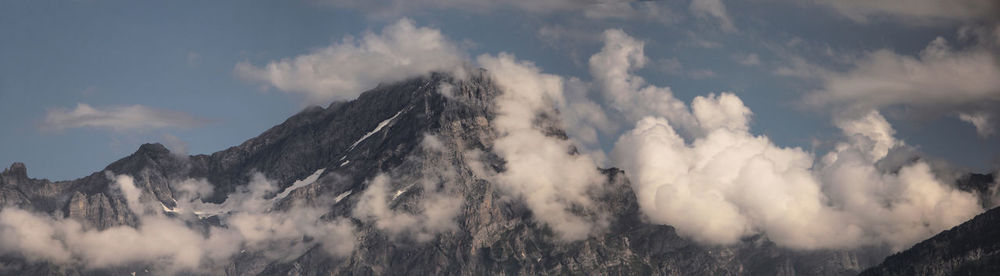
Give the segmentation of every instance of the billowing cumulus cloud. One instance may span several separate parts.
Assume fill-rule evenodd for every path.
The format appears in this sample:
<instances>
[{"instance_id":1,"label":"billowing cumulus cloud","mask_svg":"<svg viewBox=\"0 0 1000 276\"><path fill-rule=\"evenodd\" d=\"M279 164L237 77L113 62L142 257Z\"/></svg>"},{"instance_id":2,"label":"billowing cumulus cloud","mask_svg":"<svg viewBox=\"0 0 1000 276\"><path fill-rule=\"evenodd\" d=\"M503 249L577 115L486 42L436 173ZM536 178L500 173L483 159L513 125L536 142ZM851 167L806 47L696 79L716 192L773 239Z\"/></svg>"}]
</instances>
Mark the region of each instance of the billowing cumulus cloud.
<instances>
[{"instance_id":1,"label":"billowing cumulus cloud","mask_svg":"<svg viewBox=\"0 0 1000 276\"><path fill-rule=\"evenodd\" d=\"M621 136L615 144L611 159L629 175L641 209L651 222L673 225L680 234L709 244L733 244L746 235L763 234L779 245L796 249L851 248L868 245L885 246L899 250L968 219L982 211L975 196L955 189L936 176L925 161L914 161L885 172L876 165L905 143L895 138L891 125L877 111L862 112L860 116L840 116L834 124L842 130L845 140L819 160L804 149L779 147L763 136L750 133L751 112L736 95L730 93L712 94L697 97L688 105L665 93L658 95L674 107L668 112L642 107L650 96L643 92L641 79L630 72L644 63L641 44L622 32L613 30L606 32L605 48L591 59L592 72L619 111L633 112L629 118L638 118L634 128ZM670 92L668 88L651 87L646 90Z\"/></svg>"},{"instance_id":2,"label":"billowing cumulus cloud","mask_svg":"<svg viewBox=\"0 0 1000 276\"><path fill-rule=\"evenodd\" d=\"M619 29L612 29L604 32L604 46L600 52L592 56L589 61L590 72L603 97L610 106L629 121L635 121L647 115L656 115L668 118L686 132L699 133L693 117L685 104L674 97L672 90L668 87L659 87L648 84L642 77L634 75L633 72L644 67L648 61L644 53L644 43L629 36Z\"/></svg>"},{"instance_id":3,"label":"billowing cumulus cloud","mask_svg":"<svg viewBox=\"0 0 1000 276\"><path fill-rule=\"evenodd\" d=\"M265 84L285 92L303 94L309 103L324 104L332 100L348 100L356 98L360 93L382 82L396 81L434 71L456 72L461 70L465 58L458 46L449 40L436 29L415 26L413 20L402 19L397 22L384 28L380 33L365 33L358 39L348 37L328 47L315 50L307 54L270 62L266 65L258 67L248 62L240 62L235 67L235 74L244 79Z\"/></svg>"},{"instance_id":4,"label":"billowing cumulus cloud","mask_svg":"<svg viewBox=\"0 0 1000 276\"><path fill-rule=\"evenodd\" d=\"M132 177L125 175L114 176L109 174L116 182L115 189L121 192L129 209L138 219L138 227L123 225L100 230L85 227L75 220L34 213L11 207L0 210L0 252L21 255L32 261L47 261L59 264L76 264L88 268L103 268L140 263L151 263L162 273L197 272L227 261L241 250L261 251L269 258L295 258L317 243L332 256L350 255L354 247L354 227L348 220L340 219L328 221L320 219L324 212L312 207L299 205L284 211L271 210L272 200L263 197L276 191L276 185L259 174L254 175L251 182L232 195L224 204L201 203L200 197L209 195L212 187L203 180L190 180L177 183L178 206L172 209L161 206L158 202L142 201L144 191L136 186ZM198 226L198 217L207 214L219 216L221 226ZM164 215L171 212L174 216Z\"/></svg>"},{"instance_id":5,"label":"billowing cumulus cloud","mask_svg":"<svg viewBox=\"0 0 1000 276\"><path fill-rule=\"evenodd\" d=\"M732 244L747 235L762 233L779 245L797 249L850 248L866 245L886 245L899 250L968 219L982 211L975 196L955 189L937 178L923 160L905 165L896 173L880 172L875 165L884 155L885 137L880 134L893 132L887 129L843 128L845 135L852 138L816 163L810 153L798 148L785 148L775 145L765 136L754 136L745 126L746 118L705 127L707 134L688 143L680 137L665 118L648 117L639 121L634 129L622 136L616 144L613 158L630 176L642 209L652 222L672 225L683 235L711 244ZM722 114L720 102L727 100L742 105L731 93L694 99L708 104L692 105L695 114ZM888 126L876 112L862 120L882 120L877 124L863 122L843 124L871 127Z\"/></svg>"},{"instance_id":6,"label":"billowing cumulus cloud","mask_svg":"<svg viewBox=\"0 0 1000 276\"><path fill-rule=\"evenodd\" d=\"M110 129L115 131L138 130L161 128L187 128L200 126L209 122L210 120L193 116L182 112L153 108L141 105L121 106L95 107L79 102L74 109L67 109L59 108L48 110L41 126L42 130L60 130L86 127Z\"/></svg>"}]
</instances>

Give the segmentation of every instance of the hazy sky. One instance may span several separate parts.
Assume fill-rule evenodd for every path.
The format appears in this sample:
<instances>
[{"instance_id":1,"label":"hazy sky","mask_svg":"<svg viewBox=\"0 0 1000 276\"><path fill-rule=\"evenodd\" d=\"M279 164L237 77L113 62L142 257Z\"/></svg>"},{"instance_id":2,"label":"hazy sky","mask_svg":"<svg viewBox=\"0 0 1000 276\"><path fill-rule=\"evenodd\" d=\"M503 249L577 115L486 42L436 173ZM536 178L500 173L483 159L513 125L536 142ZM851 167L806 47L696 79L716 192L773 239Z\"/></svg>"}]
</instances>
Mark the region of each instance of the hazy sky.
<instances>
[{"instance_id":1,"label":"hazy sky","mask_svg":"<svg viewBox=\"0 0 1000 276\"><path fill-rule=\"evenodd\" d=\"M276 79L267 66L294 63L297 57L354 53L343 48L378 48L361 42L382 34L402 18L409 18L415 27L438 30L468 57L506 52L531 61L545 72L592 81L589 58L604 47L604 29L620 29L643 44L647 61L634 72L656 86L669 87L677 98L686 102L707 93L733 92L753 111L750 131L769 136L777 146L797 146L820 155L843 137L834 122L865 110L878 109L897 131L895 136L931 156L979 171L995 170L1000 147L996 130L1000 93L1000 70L997 65L1000 40L999 5L990 0L941 1L923 0L906 5L886 5L887 1L770 0L728 1L712 0L631 2L551 0L490 3L470 0L366 1L92 1L0 1L0 163L25 162L32 177L64 180L85 176L136 150L141 143L162 142L173 150L194 154L211 153L244 142L309 105L351 98L331 91L368 89L377 78L362 81L366 66L345 57L326 72L363 72L343 75L348 82L331 84L313 79ZM599 142L607 150L615 140L606 139ZM421 63L433 67L433 58Z\"/></svg>"}]
</instances>

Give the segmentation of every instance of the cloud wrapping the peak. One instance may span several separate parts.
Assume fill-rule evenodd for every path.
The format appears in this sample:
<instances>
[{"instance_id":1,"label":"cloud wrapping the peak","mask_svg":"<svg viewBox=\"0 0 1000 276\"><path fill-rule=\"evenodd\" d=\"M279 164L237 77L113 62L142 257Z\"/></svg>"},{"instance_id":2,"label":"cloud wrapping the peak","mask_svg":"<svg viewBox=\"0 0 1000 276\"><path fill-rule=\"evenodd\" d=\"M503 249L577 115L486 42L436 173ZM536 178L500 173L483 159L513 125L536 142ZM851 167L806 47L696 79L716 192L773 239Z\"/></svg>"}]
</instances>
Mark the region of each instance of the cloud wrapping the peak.
<instances>
[{"instance_id":1,"label":"cloud wrapping the peak","mask_svg":"<svg viewBox=\"0 0 1000 276\"><path fill-rule=\"evenodd\" d=\"M416 26L412 20L404 18L382 29L380 33L365 33L358 40L348 36L340 42L324 48L314 50L307 54L270 62L266 65L259 67L245 61L237 64L234 70L236 75L246 80L260 83L290 93L302 94L309 104L324 104L332 100L350 100L381 82L391 82L437 71L460 73L466 56L456 44L449 40L437 29Z\"/></svg>"},{"instance_id":2,"label":"cloud wrapping the peak","mask_svg":"<svg viewBox=\"0 0 1000 276\"><path fill-rule=\"evenodd\" d=\"M141 105L100 107L96 108L84 103L78 103L74 109L70 110L59 108L48 110L40 129L58 131L73 128L82 128L89 127L110 129L114 131L143 130L162 128L187 128L200 126L209 122L210 120L193 116L182 112L153 108Z\"/></svg>"},{"instance_id":3,"label":"cloud wrapping the peak","mask_svg":"<svg viewBox=\"0 0 1000 276\"><path fill-rule=\"evenodd\" d=\"M605 178L597 169L595 161L586 154L572 154L573 142L547 135L549 125L537 123L538 115L553 116L553 107L565 105L564 80L558 76L544 73L531 62L517 60L513 55L502 53L497 56L484 55L477 57L478 64L487 70L503 92L497 98L498 115L493 122L498 133L494 146L496 153L506 161L505 170L495 177L503 190L524 201L536 219L552 228L559 239L566 241L580 240L604 231L608 224L606 214L596 206L590 195L604 188ZM583 210L581 214L573 210Z\"/></svg>"}]
</instances>

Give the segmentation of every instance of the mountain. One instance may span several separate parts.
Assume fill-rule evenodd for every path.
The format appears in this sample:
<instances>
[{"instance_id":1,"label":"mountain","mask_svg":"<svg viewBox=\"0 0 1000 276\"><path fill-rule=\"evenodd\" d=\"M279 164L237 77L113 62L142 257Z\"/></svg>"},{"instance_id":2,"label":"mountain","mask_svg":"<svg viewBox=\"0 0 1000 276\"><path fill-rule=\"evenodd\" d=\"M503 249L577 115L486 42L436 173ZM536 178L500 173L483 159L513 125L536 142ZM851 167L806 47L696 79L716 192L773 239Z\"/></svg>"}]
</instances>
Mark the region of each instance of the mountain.
<instances>
[{"instance_id":1,"label":"mountain","mask_svg":"<svg viewBox=\"0 0 1000 276\"><path fill-rule=\"evenodd\" d=\"M909 249L892 255L886 258L884 262L876 266L865 270L862 275L1000 275L1000 208L993 208L949 230L945 231L915 245ZM986 191L992 188L996 188L992 175L980 174L973 174L959 180L960 187L964 187Z\"/></svg>"},{"instance_id":2,"label":"mountain","mask_svg":"<svg viewBox=\"0 0 1000 276\"><path fill-rule=\"evenodd\" d=\"M324 222L343 217L356 230L350 241L357 245L346 256L334 256L312 235L300 235L292 244L309 246L275 257L277 242L264 247L243 245L223 262L211 262L196 270L173 271L184 274L243 275L398 274L596 274L731 275L852 275L880 261L883 252L867 250L841 251L830 250L798 251L780 248L762 236L747 237L733 246L707 246L679 236L672 227L645 222L625 173L615 168L601 169L607 188L591 194L597 208L611 217L607 231L583 240L561 241L549 226L536 220L530 208L486 176L504 171L506 162L493 151L498 134L493 126L497 113L495 100L500 94L498 87L482 70L463 80L440 73L379 86L348 102L336 102L326 107L310 107L242 144L208 155L178 156L159 144L143 144L135 153L107 166L104 170L76 180L55 182L29 178L24 164L16 163L0 175L0 205L79 222L83 228L98 231L124 226L139 227L143 223L112 175L131 175L141 193L140 200L163 205L157 215L178 218L185 192L176 183L198 178L213 185L201 200L221 206L252 188L256 172L277 184L277 190L265 193L269 203L264 213L292 214L303 202L319 206ZM8 250L0 250L0 274L91 275L162 272L163 267L152 260L94 267L79 260L61 261L34 258ZM202 213L185 224L192 229L225 228L225 212ZM539 116L535 123L553 137L567 139L554 116ZM368 208L369 192L378 187L393 195L384 209ZM391 222L364 218L377 212L387 212L418 226L396 230ZM456 202L453 218L437 219L427 202Z\"/></svg>"}]
</instances>

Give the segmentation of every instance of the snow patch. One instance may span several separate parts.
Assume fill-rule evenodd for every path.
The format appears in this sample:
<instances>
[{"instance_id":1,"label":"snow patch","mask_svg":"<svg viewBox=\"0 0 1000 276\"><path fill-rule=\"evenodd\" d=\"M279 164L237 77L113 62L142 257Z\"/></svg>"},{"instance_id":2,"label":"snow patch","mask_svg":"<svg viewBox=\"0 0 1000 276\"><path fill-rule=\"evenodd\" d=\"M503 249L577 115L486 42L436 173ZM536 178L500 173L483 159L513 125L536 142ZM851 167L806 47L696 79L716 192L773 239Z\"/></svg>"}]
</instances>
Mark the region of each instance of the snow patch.
<instances>
[{"instance_id":1,"label":"snow patch","mask_svg":"<svg viewBox=\"0 0 1000 276\"><path fill-rule=\"evenodd\" d=\"M338 203L348 196L353 192L349 190L349 191L344 192L336 196L335 201L335 203Z\"/></svg>"},{"instance_id":2,"label":"snow patch","mask_svg":"<svg viewBox=\"0 0 1000 276\"><path fill-rule=\"evenodd\" d=\"M312 174L306 178L301 180L296 181L282 192L273 198L272 201L277 201L286 197L293 191L299 188L306 186L315 182L325 170L325 169L320 169L316 171Z\"/></svg>"},{"instance_id":3,"label":"snow patch","mask_svg":"<svg viewBox=\"0 0 1000 276\"><path fill-rule=\"evenodd\" d=\"M410 185L405 187L401 189L396 191L392 198L392 200L395 200L404 193L410 189L413 185L413 184Z\"/></svg>"},{"instance_id":4,"label":"snow patch","mask_svg":"<svg viewBox=\"0 0 1000 276\"><path fill-rule=\"evenodd\" d=\"M401 110L391 117L379 123L376 128L367 133L358 140L351 145L347 151L353 150L357 145L368 138L372 135L378 132L383 128L388 125L396 118L406 110L407 109Z\"/></svg>"}]
</instances>

